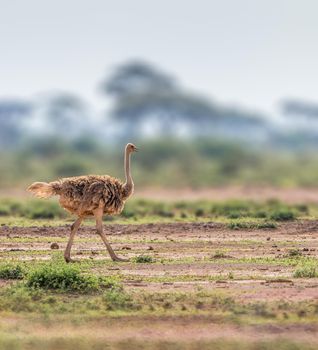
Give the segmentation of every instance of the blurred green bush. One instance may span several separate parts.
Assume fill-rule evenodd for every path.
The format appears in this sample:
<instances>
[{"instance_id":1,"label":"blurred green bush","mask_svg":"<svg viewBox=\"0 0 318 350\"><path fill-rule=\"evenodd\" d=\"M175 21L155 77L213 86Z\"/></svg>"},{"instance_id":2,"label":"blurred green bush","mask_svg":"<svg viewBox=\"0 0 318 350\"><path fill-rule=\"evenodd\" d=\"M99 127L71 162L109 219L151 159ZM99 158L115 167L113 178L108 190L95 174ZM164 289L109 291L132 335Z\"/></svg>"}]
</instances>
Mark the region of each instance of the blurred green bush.
<instances>
[{"instance_id":1,"label":"blurred green bush","mask_svg":"<svg viewBox=\"0 0 318 350\"><path fill-rule=\"evenodd\" d=\"M155 187L162 186L174 188L179 187L200 187L232 185L267 185L288 187L297 186L316 186L318 182L318 164L316 155L307 150L306 155L299 153L287 153L259 150L253 150L237 144L213 140L206 140L187 142L166 139L139 143L140 153L133 155L132 170L135 182L138 187L150 186ZM89 141L68 143L62 141L50 140L34 140L32 144L28 143L22 148L0 153L0 188L11 188L17 186L25 186L34 181L47 181L62 177L90 174L107 174L124 179L123 162L123 144L116 149L99 145Z\"/></svg>"}]
</instances>

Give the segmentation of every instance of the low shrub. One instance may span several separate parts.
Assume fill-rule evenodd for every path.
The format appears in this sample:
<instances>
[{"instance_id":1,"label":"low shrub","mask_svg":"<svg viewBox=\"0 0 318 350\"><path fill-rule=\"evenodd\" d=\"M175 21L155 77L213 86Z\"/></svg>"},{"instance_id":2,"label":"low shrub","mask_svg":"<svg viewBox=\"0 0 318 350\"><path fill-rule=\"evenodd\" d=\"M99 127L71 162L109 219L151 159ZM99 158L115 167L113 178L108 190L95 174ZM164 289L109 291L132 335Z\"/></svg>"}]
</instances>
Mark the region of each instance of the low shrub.
<instances>
[{"instance_id":1,"label":"low shrub","mask_svg":"<svg viewBox=\"0 0 318 350\"><path fill-rule=\"evenodd\" d=\"M131 218L135 216L135 213L131 210L125 208L121 214L123 217L127 218Z\"/></svg>"},{"instance_id":2,"label":"low shrub","mask_svg":"<svg viewBox=\"0 0 318 350\"><path fill-rule=\"evenodd\" d=\"M252 215L253 217L258 218L265 218L263 219L267 218L267 212L263 210L259 210L255 211Z\"/></svg>"},{"instance_id":3,"label":"low shrub","mask_svg":"<svg viewBox=\"0 0 318 350\"><path fill-rule=\"evenodd\" d=\"M133 262L138 263L153 263L154 261L154 259L150 256L145 255L142 255L135 257L133 259L132 258Z\"/></svg>"},{"instance_id":4,"label":"low shrub","mask_svg":"<svg viewBox=\"0 0 318 350\"><path fill-rule=\"evenodd\" d=\"M229 228L233 230L248 229L252 229L257 228L257 223L251 222L233 221L228 224L228 228Z\"/></svg>"},{"instance_id":5,"label":"low shrub","mask_svg":"<svg viewBox=\"0 0 318 350\"><path fill-rule=\"evenodd\" d=\"M164 210L159 210L157 213L157 215L161 217L170 218L174 217L174 213L172 211Z\"/></svg>"},{"instance_id":6,"label":"low shrub","mask_svg":"<svg viewBox=\"0 0 318 350\"><path fill-rule=\"evenodd\" d=\"M302 256L302 252L298 249L291 249L290 251L289 249L288 256L291 257L298 257Z\"/></svg>"},{"instance_id":7,"label":"low shrub","mask_svg":"<svg viewBox=\"0 0 318 350\"><path fill-rule=\"evenodd\" d=\"M101 288L110 289L114 288L118 289L122 288L122 285L119 280L116 276L101 276L103 277L99 277L99 283Z\"/></svg>"},{"instance_id":8,"label":"low shrub","mask_svg":"<svg viewBox=\"0 0 318 350\"><path fill-rule=\"evenodd\" d=\"M293 276L296 278L314 278L318 277L318 264L316 263L306 263L302 265L299 265L294 272Z\"/></svg>"},{"instance_id":9,"label":"low shrub","mask_svg":"<svg viewBox=\"0 0 318 350\"><path fill-rule=\"evenodd\" d=\"M225 253L219 250L216 250L214 256L213 254L212 258L216 259L220 259L228 257L227 256Z\"/></svg>"},{"instance_id":10,"label":"low shrub","mask_svg":"<svg viewBox=\"0 0 318 350\"><path fill-rule=\"evenodd\" d=\"M242 215L240 212L232 211L234 212L229 213L227 216L228 218L233 219L237 219L243 216Z\"/></svg>"},{"instance_id":11,"label":"low shrub","mask_svg":"<svg viewBox=\"0 0 318 350\"><path fill-rule=\"evenodd\" d=\"M10 207L9 209L6 205L2 204L1 206L0 204L0 216L9 216L10 214Z\"/></svg>"},{"instance_id":12,"label":"low shrub","mask_svg":"<svg viewBox=\"0 0 318 350\"><path fill-rule=\"evenodd\" d=\"M21 265L17 264L13 264L7 263L5 264L1 264L0 267L0 278L3 279L23 279L25 275L25 272Z\"/></svg>"},{"instance_id":13,"label":"low shrub","mask_svg":"<svg viewBox=\"0 0 318 350\"><path fill-rule=\"evenodd\" d=\"M264 221L266 222L262 222L257 225L257 228L262 229L275 229L277 228L277 224L274 222L268 221Z\"/></svg>"},{"instance_id":14,"label":"low shrub","mask_svg":"<svg viewBox=\"0 0 318 350\"><path fill-rule=\"evenodd\" d=\"M296 204L295 206L296 210L300 211L299 212L303 214L307 214L309 213L309 209L308 205L304 204Z\"/></svg>"},{"instance_id":15,"label":"low shrub","mask_svg":"<svg viewBox=\"0 0 318 350\"><path fill-rule=\"evenodd\" d=\"M228 279L234 279L234 275L233 272L229 272L228 275Z\"/></svg>"},{"instance_id":16,"label":"low shrub","mask_svg":"<svg viewBox=\"0 0 318 350\"><path fill-rule=\"evenodd\" d=\"M60 218L65 216L65 211L61 208L57 202L32 200L29 204L23 213L23 216L25 216L31 219L47 219Z\"/></svg>"},{"instance_id":17,"label":"low shrub","mask_svg":"<svg viewBox=\"0 0 318 350\"><path fill-rule=\"evenodd\" d=\"M249 211L254 205L254 203L250 201L230 200L228 201L216 203L213 203L211 209L211 213L220 216L224 216L229 217L233 215L235 215L246 216Z\"/></svg>"},{"instance_id":18,"label":"low shrub","mask_svg":"<svg viewBox=\"0 0 318 350\"><path fill-rule=\"evenodd\" d=\"M230 229L234 230L247 229L273 229L277 228L277 224L274 222L269 221L259 222L254 222L236 221L232 221L227 225Z\"/></svg>"},{"instance_id":19,"label":"low shrub","mask_svg":"<svg viewBox=\"0 0 318 350\"><path fill-rule=\"evenodd\" d=\"M195 211L195 216L197 217L201 217L205 215L204 209L202 208L197 208Z\"/></svg>"},{"instance_id":20,"label":"low shrub","mask_svg":"<svg viewBox=\"0 0 318 350\"><path fill-rule=\"evenodd\" d=\"M43 265L32 270L27 276L26 285L32 288L39 288L57 290L63 291L84 292L90 292L97 291L100 287L100 282L97 276L93 275L83 275L77 266L71 265L65 263L61 263L53 264L47 263Z\"/></svg>"},{"instance_id":21,"label":"low shrub","mask_svg":"<svg viewBox=\"0 0 318 350\"><path fill-rule=\"evenodd\" d=\"M294 212L288 209L281 209L283 210L278 210L273 212L270 216L270 219L277 221L288 221L296 219L296 216Z\"/></svg>"}]
</instances>

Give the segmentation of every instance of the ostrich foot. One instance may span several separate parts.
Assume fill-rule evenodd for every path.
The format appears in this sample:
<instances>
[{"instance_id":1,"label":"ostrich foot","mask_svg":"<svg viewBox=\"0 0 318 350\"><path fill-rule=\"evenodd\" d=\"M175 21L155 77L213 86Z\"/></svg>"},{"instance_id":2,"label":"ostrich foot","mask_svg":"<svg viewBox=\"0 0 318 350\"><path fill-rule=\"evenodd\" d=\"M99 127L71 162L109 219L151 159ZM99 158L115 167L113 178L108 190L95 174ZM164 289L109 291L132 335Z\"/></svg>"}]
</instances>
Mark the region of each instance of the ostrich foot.
<instances>
[{"instance_id":1,"label":"ostrich foot","mask_svg":"<svg viewBox=\"0 0 318 350\"><path fill-rule=\"evenodd\" d=\"M113 257L112 256L112 260L116 262L129 262L129 259L121 258L117 256Z\"/></svg>"},{"instance_id":2,"label":"ostrich foot","mask_svg":"<svg viewBox=\"0 0 318 350\"><path fill-rule=\"evenodd\" d=\"M74 263L77 262L70 257L64 257L66 263Z\"/></svg>"}]
</instances>

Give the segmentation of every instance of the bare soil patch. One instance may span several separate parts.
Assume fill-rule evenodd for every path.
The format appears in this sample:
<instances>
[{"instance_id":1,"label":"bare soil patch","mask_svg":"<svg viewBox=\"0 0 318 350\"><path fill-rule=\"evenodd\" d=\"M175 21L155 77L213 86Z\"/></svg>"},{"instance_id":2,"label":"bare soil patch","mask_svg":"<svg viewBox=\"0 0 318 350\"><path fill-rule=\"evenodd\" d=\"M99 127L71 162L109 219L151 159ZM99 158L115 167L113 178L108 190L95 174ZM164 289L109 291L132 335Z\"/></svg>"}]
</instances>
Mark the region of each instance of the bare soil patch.
<instances>
[{"instance_id":1,"label":"bare soil patch","mask_svg":"<svg viewBox=\"0 0 318 350\"><path fill-rule=\"evenodd\" d=\"M286 263L286 258L291 250L297 249L303 257L318 258L318 221L297 221L280 224L277 229L267 230L230 230L225 225L213 223L182 223L131 225L108 224L104 226L110 241L119 255L131 258L138 255L150 255L156 262L151 264L123 263L112 263L101 240L94 231L94 227L83 226L77 235L72 253L74 258L80 261L87 259L106 262L98 265L97 272L102 275L117 274L122 278L128 289L142 289L152 291L191 291L199 287L210 290L222 289L235 298L247 302L254 300L305 300L318 298L318 279L297 279L293 277L294 266ZM57 250L51 250L52 243L58 242L59 250L64 250L70 230L70 225L56 227L0 227L0 259L5 260L12 258L23 260L49 259ZM219 252L223 252L225 258L217 258Z\"/></svg>"},{"instance_id":2,"label":"bare soil patch","mask_svg":"<svg viewBox=\"0 0 318 350\"><path fill-rule=\"evenodd\" d=\"M268 305L275 302L292 303L306 303L318 300L318 278L293 278L294 265L293 258L288 259L290 250L298 250L301 257L318 258L318 221L295 221L279 224L277 229L230 230L226 225L212 222L131 225L105 224L104 228L109 240L119 255L132 258L139 255L149 255L154 259L155 263L112 263L93 226L82 226L76 236L72 254L77 261L95 261L94 272L103 276L116 275L120 277L126 291L133 293L197 293L201 291L224 294L240 304L264 303ZM77 322L59 320L54 318L47 324L33 317L32 322L22 317L11 318L9 323L5 314L0 320L0 327L10 334L20 328L23 335L28 334L48 342L57 339L74 339L83 337L90 342L99 341L109 343L138 341L153 344L162 340L187 344L204 341L237 341L248 342L271 341L283 339L303 343L318 344L318 318L305 322L289 320L283 323L241 324L229 321L225 323L212 313L204 315L186 315L166 316L162 314L151 316L136 315L120 317L99 317ZM65 249L70 231L70 225L55 227L10 227L5 225L0 227L0 261L21 260L36 260L50 259L52 255ZM10 282L0 281L0 288L8 286ZM57 243L59 249L51 249L53 243Z\"/></svg>"}]
</instances>

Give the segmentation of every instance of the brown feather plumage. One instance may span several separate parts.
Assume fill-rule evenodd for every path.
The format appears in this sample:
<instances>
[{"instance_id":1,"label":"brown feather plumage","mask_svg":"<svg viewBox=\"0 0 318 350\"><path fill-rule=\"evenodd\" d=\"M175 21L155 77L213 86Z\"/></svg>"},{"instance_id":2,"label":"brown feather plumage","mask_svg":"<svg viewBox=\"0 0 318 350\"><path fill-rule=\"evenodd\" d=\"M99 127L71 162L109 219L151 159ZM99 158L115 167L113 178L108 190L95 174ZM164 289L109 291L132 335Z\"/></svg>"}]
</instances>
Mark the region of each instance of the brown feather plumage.
<instances>
[{"instance_id":1,"label":"brown feather plumage","mask_svg":"<svg viewBox=\"0 0 318 350\"><path fill-rule=\"evenodd\" d=\"M59 181L59 187L57 191L60 195L60 205L70 212L82 216L86 216L93 215L94 209L103 208L104 213L110 215L120 214L123 209L126 200L130 194L127 194L123 185L118 179L108 176L104 176L88 175L90 176L85 176L66 178Z\"/></svg>"},{"instance_id":2,"label":"brown feather plumage","mask_svg":"<svg viewBox=\"0 0 318 350\"><path fill-rule=\"evenodd\" d=\"M120 180L107 175L102 176L96 175L86 175L88 176L83 176L64 178L47 184L43 183L43 187L52 195L59 195L60 197L59 201L62 207L73 214L84 217L93 215L94 211L99 208L103 208L103 212L108 215L113 215L120 214L124 207L125 202L132 193ZM37 185L35 195L43 193L43 188L40 193ZM33 192L30 185L29 191Z\"/></svg>"}]
</instances>

